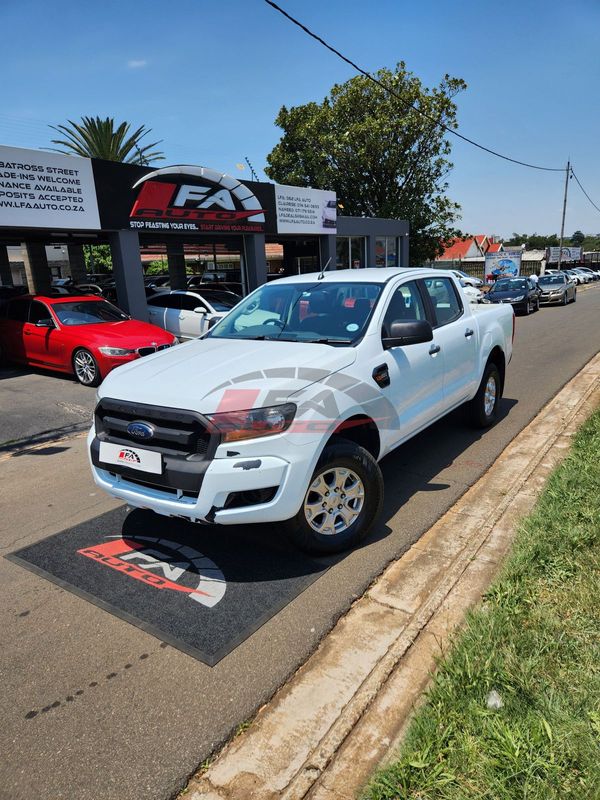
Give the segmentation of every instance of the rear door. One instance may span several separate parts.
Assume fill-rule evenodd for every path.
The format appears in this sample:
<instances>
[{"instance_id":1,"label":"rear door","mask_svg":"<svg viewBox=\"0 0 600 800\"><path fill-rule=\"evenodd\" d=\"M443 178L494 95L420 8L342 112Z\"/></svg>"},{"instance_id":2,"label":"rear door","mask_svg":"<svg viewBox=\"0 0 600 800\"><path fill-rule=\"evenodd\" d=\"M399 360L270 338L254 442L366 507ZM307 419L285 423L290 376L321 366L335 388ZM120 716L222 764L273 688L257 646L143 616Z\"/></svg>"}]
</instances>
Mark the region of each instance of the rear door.
<instances>
[{"instance_id":1,"label":"rear door","mask_svg":"<svg viewBox=\"0 0 600 800\"><path fill-rule=\"evenodd\" d=\"M180 328L179 320L180 306L180 295L164 293L151 298L147 302L149 313L149 321L178 336Z\"/></svg>"},{"instance_id":2,"label":"rear door","mask_svg":"<svg viewBox=\"0 0 600 800\"><path fill-rule=\"evenodd\" d=\"M466 400L475 393L477 380L478 329L472 314L463 302L462 297L453 280L446 276L421 279L434 319L434 339L440 348L444 363L444 410L448 410Z\"/></svg>"}]
</instances>

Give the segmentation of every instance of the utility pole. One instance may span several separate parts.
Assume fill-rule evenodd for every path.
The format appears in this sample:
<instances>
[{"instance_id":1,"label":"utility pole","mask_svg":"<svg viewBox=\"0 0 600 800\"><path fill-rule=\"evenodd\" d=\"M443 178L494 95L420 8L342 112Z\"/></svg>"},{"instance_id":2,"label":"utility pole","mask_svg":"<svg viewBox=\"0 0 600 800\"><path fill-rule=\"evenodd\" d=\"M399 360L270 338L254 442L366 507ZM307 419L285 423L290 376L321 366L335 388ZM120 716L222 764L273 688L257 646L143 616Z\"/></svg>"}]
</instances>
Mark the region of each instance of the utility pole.
<instances>
[{"instance_id":1,"label":"utility pole","mask_svg":"<svg viewBox=\"0 0 600 800\"><path fill-rule=\"evenodd\" d=\"M561 228L559 246L559 252L557 268L560 272L561 269L563 240L564 236L564 230L567 202L568 186L570 175L570 158L567 163L565 181L564 197L563 204Z\"/></svg>"}]
</instances>

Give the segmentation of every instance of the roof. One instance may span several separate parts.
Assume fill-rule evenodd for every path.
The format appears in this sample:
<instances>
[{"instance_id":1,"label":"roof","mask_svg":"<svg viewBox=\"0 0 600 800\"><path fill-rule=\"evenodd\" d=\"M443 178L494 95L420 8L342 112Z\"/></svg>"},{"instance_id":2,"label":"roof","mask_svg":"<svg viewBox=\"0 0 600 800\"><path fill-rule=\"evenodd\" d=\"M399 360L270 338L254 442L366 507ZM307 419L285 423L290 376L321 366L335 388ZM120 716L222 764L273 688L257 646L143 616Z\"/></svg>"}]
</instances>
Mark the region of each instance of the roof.
<instances>
[{"instance_id":1,"label":"roof","mask_svg":"<svg viewBox=\"0 0 600 800\"><path fill-rule=\"evenodd\" d=\"M334 270L324 272L322 278L320 278L321 273L317 272L299 275L290 276L278 279L269 283L271 285L276 282L281 283L300 283L315 284L318 280L324 283L343 282L350 282L363 283L368 282L382 284L396 276L413 274L417 275L434 272L438 274L441 270L425 268L383 268L369 267L369 268Z\"/></svg>"},{"instance_id":2,"label":"roof","mask_svg":"<svg viewBox=\"0 0 600 800\"><path fill-rule=\"evenodd\" d=\"M469 237L462 239L456 238L449 243L444 251L436 260L456 260L465 258L465 257L475 241L479 250L480 248L475 237Z\"/></svg>"},{"instance_id":3,"label":"roof","mask_svg":"<svg viewBox=\"0 0 600 800\"><path fill-rule=\"evenodd\" d=\"M105 298L98 295L92 294L49 295L41 294L27 294L16 296L14 299L40 300L51 304L67 302L71 302L85 300L105 300Z\"/></svg>"},{"instance_id":4,"label":"roof","mask_svg":"<svg viewBox=\"0 0 600 800\"><path fill-rule=\"evenodd\" d=\"M491 242L486 252L494 253L500 251L502 247L503 246L501 242Z\"/></svg>"}]
</instances>

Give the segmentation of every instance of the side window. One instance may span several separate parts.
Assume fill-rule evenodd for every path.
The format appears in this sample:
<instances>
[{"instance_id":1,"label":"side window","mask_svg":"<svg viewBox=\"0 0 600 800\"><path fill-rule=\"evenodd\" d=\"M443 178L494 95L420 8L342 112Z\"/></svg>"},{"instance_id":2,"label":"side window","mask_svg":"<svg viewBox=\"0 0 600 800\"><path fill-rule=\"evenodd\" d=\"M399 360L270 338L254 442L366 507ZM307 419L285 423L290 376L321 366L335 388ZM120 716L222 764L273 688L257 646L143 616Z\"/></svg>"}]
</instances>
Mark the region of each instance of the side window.
<instances>
[{"instance_id":1,"label":"side window","mask_svg":"<svg viewBox=\"0 0 600 800\"><path fill-rule=\"evenodd\" d=\"M422 299L415 281L411 281L397 288L394 292L390 300L383 322L383 329L384 336L389 334L389 327L394 321L425 320L426 316Z\"/></svg>"},{"instance_id":2,"label":"side window","mask_svg":"<svg viewBox=\"0 0 600 800\"><path fill-rule=\"evenodd\" d=\"M181 304L180 295L172 295L165 293L152 298L148 302L149 305L165 308L174 308L178 309L181 308Z\"/></svg>"},{"instance_id":3,"label":"side window","mask_svg":"<svg viewBox=\"0 0 600 800\"><path fill-rule=\"evenodd\" d=\"M29 316L29 322L34 325L38 322L48 320L52 318L49 310L44 303L37 301L32 301Z\"/></svg>"},{"instance_id":4,"label":"side window","mask_svg":"<svg viewBox=\"0 0 600 800\"><path fill-rule=\"evenodd\" d=\"M9 319L21 322L27 322L30 302L30 300L13 300L8 305L6 316Z\"/></svg>"},{"instance_id":5,"label":"side window","mask_svg":"<svg viewBox=\"0 0 600 800\"><path fill-rule=\"evenodd\" d=\"M434 278L428 278L423 281L432 303L436 317L438 326L442 326L450 323L461 317L463 312L463 307L452 280L447 277Z\"/></svg>"},{"instance_id":6,"label":"side window","mask_svg":"<svg viewBox=\"0 0 600 800\"><path fill-rule=\"evenodd\" d=\"M200 306L206 307L206 303L198 298L194 296L188 295L180 295L179 298L181 302L181 306L180 307L184 310L192 311L196 308Z\"/></svg>"}]
</instances>

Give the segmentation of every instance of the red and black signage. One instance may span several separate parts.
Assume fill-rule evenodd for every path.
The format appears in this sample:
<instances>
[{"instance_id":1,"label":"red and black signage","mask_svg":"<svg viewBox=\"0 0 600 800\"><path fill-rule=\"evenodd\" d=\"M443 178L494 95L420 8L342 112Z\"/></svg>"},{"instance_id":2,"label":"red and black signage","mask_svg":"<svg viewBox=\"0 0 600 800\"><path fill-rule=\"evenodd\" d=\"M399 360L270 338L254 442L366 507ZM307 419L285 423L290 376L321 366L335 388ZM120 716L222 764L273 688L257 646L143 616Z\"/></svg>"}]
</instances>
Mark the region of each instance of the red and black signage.
<instances>
[{"instance_id":1,"label":"red and black signage","mask_svg":"<svg viewBox=\"0 0 600 800\"><path fill-rule=\"evenodd\" d=\"M93 160L93 166L101 223L104 229L130 229L142 232L170 232L182 234L207 233L267 233L276 231L276 220L274 187L271 183L242 182L231 176L206 168L190 166L177 166L158 169Z\"/></svg>"}]
</instances>

